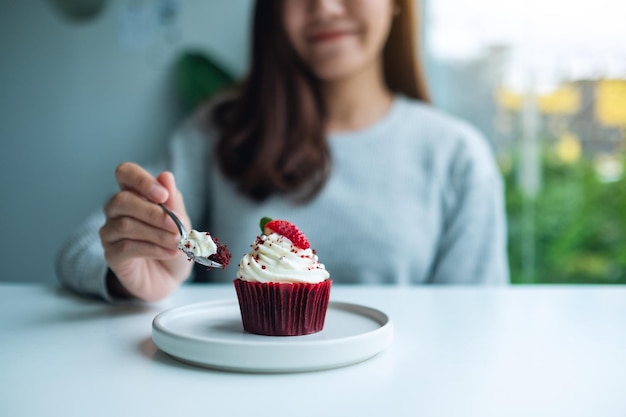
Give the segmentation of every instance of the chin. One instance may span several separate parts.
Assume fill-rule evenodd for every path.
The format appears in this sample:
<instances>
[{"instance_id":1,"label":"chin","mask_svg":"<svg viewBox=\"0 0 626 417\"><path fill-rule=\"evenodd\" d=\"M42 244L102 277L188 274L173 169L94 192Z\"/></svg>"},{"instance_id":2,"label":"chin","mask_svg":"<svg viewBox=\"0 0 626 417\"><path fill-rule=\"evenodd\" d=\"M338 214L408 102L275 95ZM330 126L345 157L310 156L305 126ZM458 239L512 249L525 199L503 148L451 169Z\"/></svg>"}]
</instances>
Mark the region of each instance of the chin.
<instances>
[{"instance_id":1,"label":"chin","mask_svg":"<svg viewBox=\"0 0 626 417\"><path fill-rule=\"evenodd\" d=\"M327 71L325 72L316 72L317 77L320 81L329 83L343 80L349 78L352 72L344 71Z\"/></svg>"},{"instance_id":2,"label":"chin","mask_svg":"<svg viewBox=\"0 0 626 417\"><path fill-rule=\"evenodd\" d=\"M334 61L332 62L326 62L322 65L312 65L311 69L318 79L324 82L332 82L342 80L350 77L358 73L362 70L363 66L353 62L340 62Z\"/></svg>"}]
</instances>

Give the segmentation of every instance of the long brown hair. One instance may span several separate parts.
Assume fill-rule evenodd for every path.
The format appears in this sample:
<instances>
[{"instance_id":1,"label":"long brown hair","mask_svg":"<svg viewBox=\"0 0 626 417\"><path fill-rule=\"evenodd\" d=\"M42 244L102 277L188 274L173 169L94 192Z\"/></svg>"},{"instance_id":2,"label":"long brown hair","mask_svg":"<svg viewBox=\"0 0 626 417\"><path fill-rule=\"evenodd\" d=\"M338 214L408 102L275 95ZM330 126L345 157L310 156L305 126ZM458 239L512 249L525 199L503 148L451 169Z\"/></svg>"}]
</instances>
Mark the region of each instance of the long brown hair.
<instances>
[{"instance_id":1,"label":"long brown hair","mask_svg":"<svg viewBox=\"0 0 626 417\"><path fill-rule=\"evenodd\" d=\"M215 109L214 121L220 132L216 153L220 168L225 177L235 182L242 193L259 202L273 195L288 195L302 201L313 198L323 186L330 172L330 153L324 130L326 113L317 79L298 57L289 42L282 23L282 1L270 0L257 0L253 14L251 47L251 65L249 75L239 88L235 98L224 102ZM416 26L417 15L414 0L398 0L399 14L394 18L383 54L385 80L390 90L422 101L430 102L420 62Z\"/></svg>"}]
</instances>

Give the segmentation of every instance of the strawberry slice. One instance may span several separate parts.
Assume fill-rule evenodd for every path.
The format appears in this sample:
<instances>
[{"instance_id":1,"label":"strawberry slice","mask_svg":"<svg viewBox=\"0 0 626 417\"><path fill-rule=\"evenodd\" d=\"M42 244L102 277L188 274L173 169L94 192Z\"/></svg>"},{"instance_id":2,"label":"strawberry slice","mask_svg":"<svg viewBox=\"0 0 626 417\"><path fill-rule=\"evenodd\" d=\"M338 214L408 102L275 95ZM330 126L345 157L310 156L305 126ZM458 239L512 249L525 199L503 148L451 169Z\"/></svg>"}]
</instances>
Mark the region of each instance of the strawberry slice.
<instances>
[{"instance_id":1,"label":"strawberry slice","mask_svg":"<svg viewBox=\"0 0 626 417\"><path fill-rule=\"evenodd\" d=\"M310 244L304 233L299 230L295 225L285 220L268 220L263 226L264 233L268 235L274 232L283 236L290 240L293 244L295 246L302 249L306 249L310 248Z\"/></svg>"}]
</instances>

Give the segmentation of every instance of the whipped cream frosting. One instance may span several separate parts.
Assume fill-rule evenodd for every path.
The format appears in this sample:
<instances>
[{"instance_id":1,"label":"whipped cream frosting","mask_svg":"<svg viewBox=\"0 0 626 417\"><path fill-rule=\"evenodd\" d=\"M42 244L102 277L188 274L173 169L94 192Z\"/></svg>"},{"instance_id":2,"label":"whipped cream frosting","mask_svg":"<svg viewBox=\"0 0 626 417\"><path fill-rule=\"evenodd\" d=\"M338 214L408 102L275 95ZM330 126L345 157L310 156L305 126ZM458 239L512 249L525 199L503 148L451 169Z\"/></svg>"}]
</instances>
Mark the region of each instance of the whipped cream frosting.
<instances>
[{"instance_id":1,"label":"whipped cream frosting","mask_svg":"<svg viewBox=\"0 0 626 417\"><path fill-rule=\"evenodd\" d=\"M324 265L320 263L312 249L302 249L294 246L289 239L276 233L258 236L250 252L244 255L239 263L237 278L247 281L256 282L316 283L321 282L329 278L329 274Z\"/></svg>"},{"instance_id":2,"label":"whipped cream frosting","mask_svg":"<svg viewBox=\"0 0 626 417\"><path fill-rule=\"evenodd\" d=\"M186 237L179 242L179 248L187 252L192 252L196 256L207 257L217 253L217 247L215 243L208 232L200 232L193 229Z\"/></svg>"}]
</instances>

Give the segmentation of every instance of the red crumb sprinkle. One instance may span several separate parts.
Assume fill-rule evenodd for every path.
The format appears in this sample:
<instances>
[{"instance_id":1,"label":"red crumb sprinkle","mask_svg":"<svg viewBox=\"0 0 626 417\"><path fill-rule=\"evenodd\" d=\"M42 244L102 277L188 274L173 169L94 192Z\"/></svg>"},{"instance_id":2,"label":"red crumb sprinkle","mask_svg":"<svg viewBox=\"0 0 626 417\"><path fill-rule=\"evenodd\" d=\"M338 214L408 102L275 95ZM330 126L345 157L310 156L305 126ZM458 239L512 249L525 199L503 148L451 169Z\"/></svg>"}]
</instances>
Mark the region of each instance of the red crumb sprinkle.
<instances>
[{"instance_id":1,"label":"red crumb sprinkle","mask_svg":"<svg viewBox=\"0 0 626 417\"><path fill-rule=\"evenodd\" d=\"M266 266L264 265L261 266L262 269L266 269Z\"/></svg>"}]
</instances>

